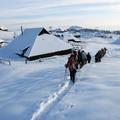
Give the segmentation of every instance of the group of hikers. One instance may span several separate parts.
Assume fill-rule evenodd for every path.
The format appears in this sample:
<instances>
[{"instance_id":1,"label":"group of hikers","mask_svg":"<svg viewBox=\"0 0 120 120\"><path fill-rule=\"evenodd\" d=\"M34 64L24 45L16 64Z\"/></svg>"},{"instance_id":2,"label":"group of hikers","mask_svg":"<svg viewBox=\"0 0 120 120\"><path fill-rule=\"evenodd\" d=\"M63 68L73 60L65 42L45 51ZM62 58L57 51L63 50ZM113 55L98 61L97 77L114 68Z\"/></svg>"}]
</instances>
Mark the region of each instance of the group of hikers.
<instances>
[{"instance_id":1,"label":"group of hikers","mask_svg":"<svg viewBox=\"0 0 120 120\"><path fill-rule=\"evenodd\" d=\"M75 75L78 68L82 69L81 68L87 63L90 63L91 61L91 56L89 52L86 54L87 53L83 50L79 51L81 50L75 51L76 50L72 51L72 52L69 58L68 59L67 64L64 65L66 66L64 67L69 68L70 76L71 81L74 83L75 81Z\"/></svg>"},{"instance_id":2,"label":"group of hikers","mask_svg":"<svg viewBox=\"0 0 120 120\"><path fill-rule=\"evenodd\" d=\"M73 50L75 51L72 51L69 58L68 59L67 64L66 62L65 67L69 69L70 75L70 79L74 84L75 80L75 76L77 71L77 69L81 68L80 69L86 64L91 62L91 56L89 52L87 53L83 50L77 50L79 51ZM105 48L104 48L100 50L96 53L95 58L95 62L101 62L101 58L106 54L107 49Z\"/></svg>"},{"instance_id":3,"label":"group of hikers","mask_svg":"<svg viewBox=\"0 0 120 120\"><path fill-rule=\"evenodd\" d=\"M103 48L97 52L95 56L95 60L96 64L97 62L101 62L101 60L104 56L106 53L107 49L105 48Z\"/></svg>"}]
</instances>

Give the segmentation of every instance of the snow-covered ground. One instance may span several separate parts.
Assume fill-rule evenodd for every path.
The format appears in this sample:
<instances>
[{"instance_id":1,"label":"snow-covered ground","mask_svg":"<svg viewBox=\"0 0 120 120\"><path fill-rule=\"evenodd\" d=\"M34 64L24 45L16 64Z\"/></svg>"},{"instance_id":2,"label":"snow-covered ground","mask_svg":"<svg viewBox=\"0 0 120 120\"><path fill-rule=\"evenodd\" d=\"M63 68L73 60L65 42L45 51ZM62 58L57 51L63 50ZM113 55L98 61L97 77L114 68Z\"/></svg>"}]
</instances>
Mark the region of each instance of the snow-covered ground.
<instances>
[{"instance_id":1,"label":"snow-covered ground","mask_svg":"<svg viewBox=\"0 0 120 120\"><path fill-rule=\"evenodd\" d=\"M10 120L8 119L15 120L29 120L32 116L33 112L36 111L37 108L40 102L44 100L51 94L58 89L59 89L59 85L64 81L64 68L63 63L65 63L65 59L61 58L57 58L55 59L47 60L43 62L39 63L40 62L26 64L23 62L12 62L12 64L11 66L5 65L0 64L1 69L0 70L1 79L0 80L0 119L3 120Z\"/></svg>"},{"instance_id":2,"label":"snow-covered ground","mask_svg":"<svg viewBox=\"0 0 120 120\"><path fill-rule=\"evenodd\" d=\"M13 32L5 31L0 31L0 39L7 40L7 41L13 39L14 33Z\"/></svg>"},{"instance_id":3,"label":"snow-covered ground","mask_svg":"<svg viewBox=\"0 0 120 120\"><path fill-rule=\"evenodd\" d=\"M43 62L30 62L26 64L22 61L12 61L10 65L6 65L0 64L0 107L0 120L54 120L52 119L61 120L120 120L120 116L119 111L120 111L120 107L119 103L120 99L119 93L120 93L120 50L120 45L116 45L112 44L107 40L95 38L90 40L86 40L85 46L84 48L86 52L90 51L91 55L93 56L91 64L87 64L80 70L78 70L77 75L76 82L74 85L70 83L67 77L66 77L64 65L66 63L68 56L57 56L47 59L43 60ZM105 46L109 50L104 58L103 58L101 63L94 63L94 56L97 51Z\"/></svg>"},{"instance_id":4,"label":"snow-covered ground","mask_svg":"<svg viewBox=\"0 0 120 120\"><path fill-rule=\"evenodd\" d=\"M46 120L51 120L55 119L60 120L119 120L120 118L120 113L119 115L120 107L119 103L120 99L120 95L119 97L120 89L120 52L118 58L113 58L112 56L106 57L102 60L102 63L98 64L94 64L94 63L85 66L77 75L78 79L76 83L63 99L55 106L47 116Z\"/></svg>"}]
</instances>

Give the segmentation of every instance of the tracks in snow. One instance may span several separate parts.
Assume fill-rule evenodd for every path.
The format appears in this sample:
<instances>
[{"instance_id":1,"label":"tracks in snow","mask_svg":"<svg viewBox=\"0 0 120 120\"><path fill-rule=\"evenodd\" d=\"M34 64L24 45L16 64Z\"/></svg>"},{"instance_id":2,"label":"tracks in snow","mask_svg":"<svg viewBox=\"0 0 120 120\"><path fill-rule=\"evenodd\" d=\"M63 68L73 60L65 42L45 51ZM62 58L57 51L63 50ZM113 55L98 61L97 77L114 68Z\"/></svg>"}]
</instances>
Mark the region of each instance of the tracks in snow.
<instances>
[{"instance_id":1,"label":"tracks in snow","mask_svg":"<svg viewBox=\"0 0 120 120\"><path fill-rule=\"evenodd\" d=\"M61 88L56 92L52 94L54 95L50 95L47 100L41 102L39 107L37 111L33 113L31 120L44 120L45 119L47 115L54 106L64 97L73 85L73 83L69 80L67 80L62 86L61 84Z\"/></svg>"}]
</instances>

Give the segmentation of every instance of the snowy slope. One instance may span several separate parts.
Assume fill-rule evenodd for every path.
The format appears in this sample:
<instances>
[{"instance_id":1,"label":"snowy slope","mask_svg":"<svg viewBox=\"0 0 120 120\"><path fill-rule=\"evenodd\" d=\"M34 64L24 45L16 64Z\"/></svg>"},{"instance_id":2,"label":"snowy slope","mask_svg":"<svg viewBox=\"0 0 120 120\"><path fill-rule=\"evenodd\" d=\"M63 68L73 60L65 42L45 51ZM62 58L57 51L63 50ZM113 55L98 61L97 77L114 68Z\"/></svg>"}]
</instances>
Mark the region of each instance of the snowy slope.
<instances>
[{"instance_id":1,"label":"snowy slope","mask_svg":"<svg viewBox=\"0 0 120 120\"><path fill-rule=\"evenodd\" d=\"M56 59L46 60L45 62L39 63L33 63L27 64L27 65L21 62L14 62L13 61L12 66L2 65L0 63L0 67L3 69L0 69L0 73L1 77L0 82L0 120L31 120L29 119L33 116L32 115L36 110L40 102L41 102L48 98L50 94L51 94L58 89L59 89L61 83L63 83L64 79L64 68L63 64L66 61L64 57L58 58L56 56Z\"/></svg>"},{"instance_id":2,"label":"snowy slope","mask_svg":"<svg viewBox=\"0 0 120 120\"><path fill-rule=\"evenodd\" d=\"M60 102L55 108L53 108L47 117L46 120L51 120L55 119L60 120L119 120L120 118L120 113L119 115L120 107L119 103L120 99L119 95L120 89L120 73L119 75L120 68L119 63L120 65L120 50L119 52L119 58L113 58L113 56L105 57L102 62L103 63L97 64L93 64L87 65L79 72L78 79L76 83L73 87L68 93Z\"/></svg>"},{"instance_id":3,"label":"snowy slope","mask_svg":"<svg viewBox=\"0 0 120 120\"><path fill-rule=\"evenodd\" d=\"M90 51L92 58L92 63L85 65L82 69L77 72L77 79L75 85L71 85L68 80L66 80L64 64L65 64L69 56L54 57L46 59L42 62L31 62L25 65L22 61L16 62L18 61L12 61L12 66L4 65L0 64L0 76L1 74L0 81L0 120L54 120L52 119L61 120L119 120L120 116L119 111L120 111L120 107L119 103L120 99L119 95L120 91L120 73L119 75L120 68L119 63L120 65L120 46L111 44L112 43L107 40L95 38L90 40L86 40L84 49L86 52ZM105 46L109 50L104 58L103 58L101 63L94 64L94 56L97 51Z\"/></svg>"}]
</instances>

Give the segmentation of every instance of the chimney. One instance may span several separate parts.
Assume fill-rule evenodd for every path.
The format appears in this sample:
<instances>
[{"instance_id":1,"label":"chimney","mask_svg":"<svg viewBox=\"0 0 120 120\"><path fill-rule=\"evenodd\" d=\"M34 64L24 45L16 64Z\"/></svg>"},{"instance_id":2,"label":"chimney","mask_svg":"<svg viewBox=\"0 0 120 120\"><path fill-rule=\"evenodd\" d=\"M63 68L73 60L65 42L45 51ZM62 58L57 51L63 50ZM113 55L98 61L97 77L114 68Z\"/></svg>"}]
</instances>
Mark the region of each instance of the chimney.
<instances>
[{"instance_id":1,"label":"chimney","mask_svg":"<svg viewBox=\"0 0 120 120\"><path fill-rule=\"evenodd\" d=\"M21 25L21 33L23 36L23 27Z\"/></svg>"}]
</instances>

